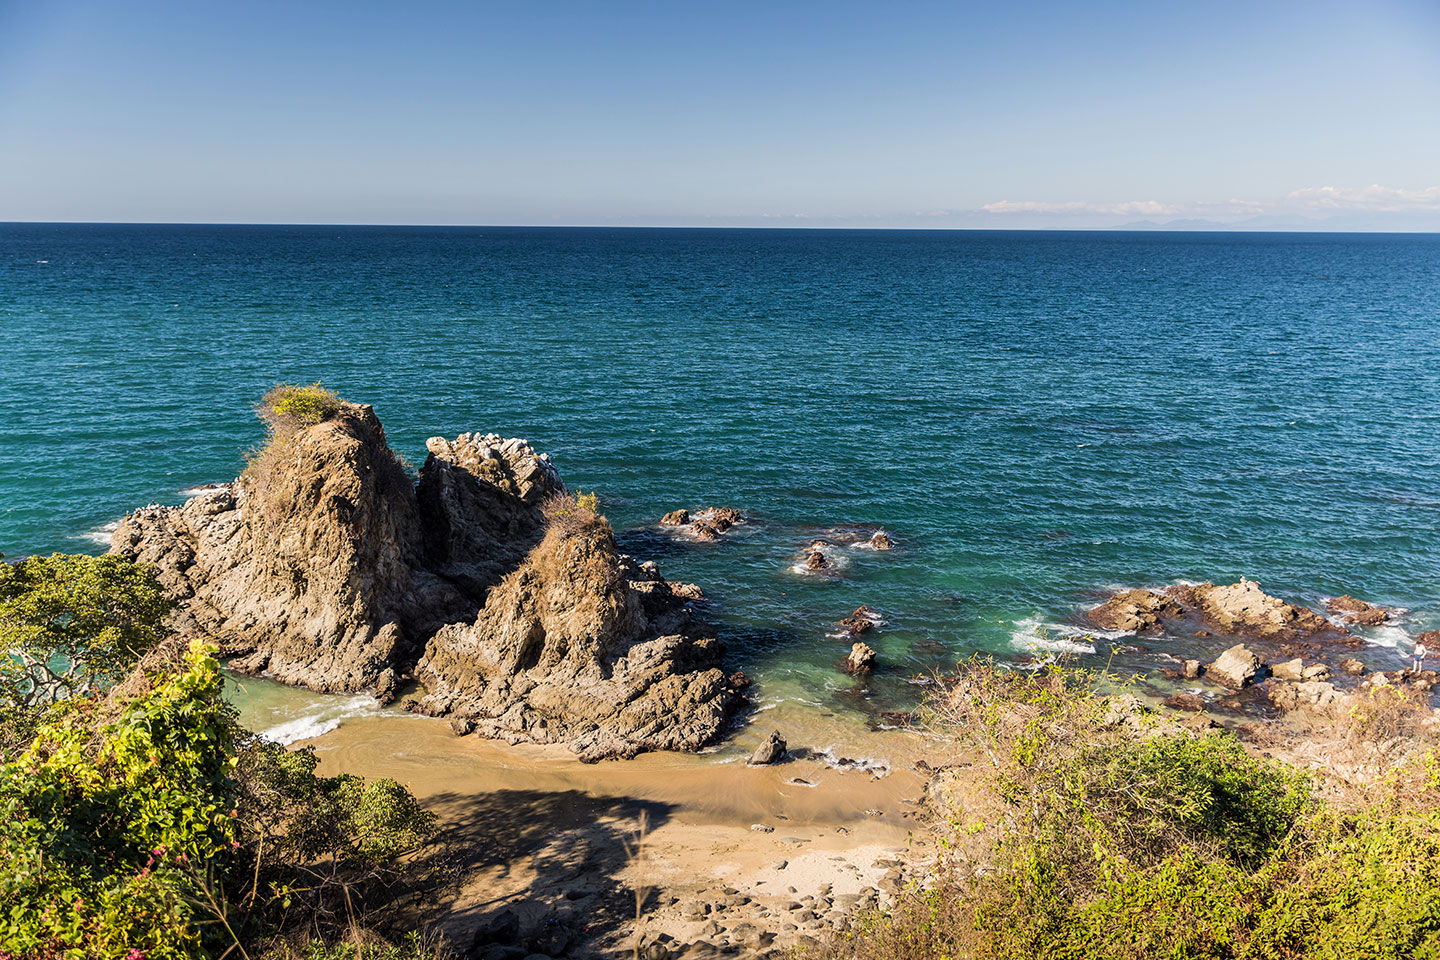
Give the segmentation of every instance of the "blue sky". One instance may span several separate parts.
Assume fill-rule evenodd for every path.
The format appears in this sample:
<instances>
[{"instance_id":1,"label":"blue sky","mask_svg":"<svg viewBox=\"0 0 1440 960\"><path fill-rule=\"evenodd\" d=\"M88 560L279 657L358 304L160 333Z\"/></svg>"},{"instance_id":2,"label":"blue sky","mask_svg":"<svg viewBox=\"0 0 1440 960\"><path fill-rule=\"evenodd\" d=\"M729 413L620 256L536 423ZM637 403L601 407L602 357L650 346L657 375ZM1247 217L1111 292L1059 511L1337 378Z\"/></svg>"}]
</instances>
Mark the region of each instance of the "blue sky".
<instances>
[{"instance_id":1,"label":"blue sky","mask_svg":"<svg viewBox=\"0 0 1440 960\"><path fill-rule=\"evenodd\" d=\"M1430 0L1210 3L595 3L50 2L0 2L0 220L395 223L1082 227L1177 219L1403 229L1440 229L1440 4Z\"/></svg>"}]
</instances>

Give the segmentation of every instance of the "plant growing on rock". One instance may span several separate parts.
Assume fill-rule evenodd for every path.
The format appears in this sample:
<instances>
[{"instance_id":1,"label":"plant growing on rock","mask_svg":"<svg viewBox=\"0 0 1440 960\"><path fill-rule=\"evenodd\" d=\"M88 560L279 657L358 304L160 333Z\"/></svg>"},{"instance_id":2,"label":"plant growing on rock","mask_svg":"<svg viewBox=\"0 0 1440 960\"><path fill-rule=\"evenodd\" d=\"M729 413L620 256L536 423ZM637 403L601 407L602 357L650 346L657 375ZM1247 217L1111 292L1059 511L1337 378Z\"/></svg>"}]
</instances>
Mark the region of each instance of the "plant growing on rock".
<instances>
[{"instance_id":1,"label":"plant growing on rock","mask_svg":"<svg viewBox=\"0 0 1440 960\"><path fill-rule=\"evenodd\" d=\"M258 414L267 424L275 435L290 435L305 427L314 425L334 417L341 409L343 402L338 395L317 382L307 386L280 384L270 389L262 398L257 407Z\"/></svg>"}]
</instances>

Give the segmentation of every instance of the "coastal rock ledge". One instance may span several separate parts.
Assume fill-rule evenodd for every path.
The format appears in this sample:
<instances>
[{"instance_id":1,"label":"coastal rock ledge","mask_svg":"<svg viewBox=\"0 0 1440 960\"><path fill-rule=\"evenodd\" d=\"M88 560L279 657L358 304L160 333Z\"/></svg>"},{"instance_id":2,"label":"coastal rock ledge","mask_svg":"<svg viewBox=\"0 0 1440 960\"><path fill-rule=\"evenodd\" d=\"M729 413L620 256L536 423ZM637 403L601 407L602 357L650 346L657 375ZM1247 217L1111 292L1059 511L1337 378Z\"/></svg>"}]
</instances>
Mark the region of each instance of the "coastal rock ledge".
<instances>
[{"instance_id":1,"label":"coastal rock ledge","mask_svg":"<svg viewBox=\"0 0 1440 960\"><path fill-rule=\"evenodd\" d=\"M416 483L388 447L382 426L369 405L342 404L329 418L273 442L236 481L207 491L178 507L150 506L128 515L112 536L111 552L151 565L176 604L178 632L218 641L235 669L324 692L372 691L388 703L410 677L422 684L406 705L421 712L470 722L479 735L517 742L566 743L585 761L628 756L654 749L695 751L718 738L741 699L720 668L724 645L691 619L689 603L701 595L695 586L665 582L655 566L620 554L608 522L567 493L553 463L522 440L475 434L432 439Z\"/></svg>"}]
</instances>

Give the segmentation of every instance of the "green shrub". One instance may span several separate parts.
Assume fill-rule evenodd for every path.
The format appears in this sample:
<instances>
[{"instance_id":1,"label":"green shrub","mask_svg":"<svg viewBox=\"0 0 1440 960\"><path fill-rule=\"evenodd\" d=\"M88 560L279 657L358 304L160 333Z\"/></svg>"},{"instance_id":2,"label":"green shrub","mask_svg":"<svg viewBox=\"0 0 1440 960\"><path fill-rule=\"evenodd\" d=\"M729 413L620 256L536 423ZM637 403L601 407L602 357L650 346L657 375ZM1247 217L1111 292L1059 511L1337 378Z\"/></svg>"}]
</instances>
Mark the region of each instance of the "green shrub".
<instances>
[{"instance_id":1,"label":"green shrub","mask_svg":"<svg viewBox=\"0 0 1440 960\"><path fill-rule=\"evenodd\" d=\"M162 621L172 607L148 567L114 556L97 557L56 554L28 558L12 564L0 563L0 757L9 757L28 742L43 709L61 700L103 690L124 676L142 655L166 636Z\"/></svg>"},{"instance_id":2,"label":"green shrub","mask_svg":"<svg viewBox=\"0 0 1440 960\"><path fill-rule=\"evenodd\" d=\"M299 429L320 423L333 417L342 408L342 402L338 395L317 382L307 386L281 384L274 387L265 394L259 405L259 414L276 432L292 433Z\"/></svg>"},{"instance_id":3,"label":"green shrub","mask_svg":"<svg viewBox=\"0 0 1440 960\"><path fill-rule=\"evenodd\" d=\"M138 695L72 700L55 711L23 754L0 769L0 938L8 952L25 957L120 957L137 950L149 960L200 956L206 937L196 906L202 877L224 878L234 858L239 830L234 817L233 744L235 714L222 698L220 668L207 649L197 644L186 653L182 672L148 678L148 689Z\"/></svg>"}]
</instances>

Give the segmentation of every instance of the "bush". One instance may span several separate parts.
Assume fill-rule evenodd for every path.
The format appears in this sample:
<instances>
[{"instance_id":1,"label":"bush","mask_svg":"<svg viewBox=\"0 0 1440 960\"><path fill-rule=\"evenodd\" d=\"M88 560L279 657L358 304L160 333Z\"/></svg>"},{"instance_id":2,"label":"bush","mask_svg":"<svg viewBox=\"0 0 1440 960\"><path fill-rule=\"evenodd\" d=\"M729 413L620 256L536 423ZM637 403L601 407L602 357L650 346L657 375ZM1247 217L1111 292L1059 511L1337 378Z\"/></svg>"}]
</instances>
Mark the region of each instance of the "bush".
<instances>
[{"instance_id":1,"label":"bush","mask_svg":"<svg viewBox=\"0 0 1440 960\"><path fill-rule=\"evenodd\" d=\"M172 607L148 567L114 556L97 557L57 554L45 557L31 557L12 564L0 563L0 758L8 757L28 743L44 709L67 698L102 691L125 675L145 652L153 648L166 635L162 622Z\"/></svg>"},{"instance_id":2,"label":"bush","mask_svg":"<svg viewBox=\"0 0 1440 960\"><path fill-rule=\"evenodd\" d=\"M320 423L335 416L342 407L342 402L338 395L317 382L307 386L281 384L274 387L265 394L258 407L259 415L275 433L292 434L300 429Z\"/></svg>"},{"instance_id":3,"label":"bush","mask_svg":"<svg viewBox=\"0 0 1440 960\"><path fill-rule=\"evenodd\" d=\"M996 797L1004 821L979 860L959 855L965 830L957 830L927 885L903 891L890 913L874 913L821 951L825 956L861 960L1154 958L1440 958L1440 814L1390 807L1336 812L1315 799L1307 776L1284 764L1251 755L1236 737L1219 731L1195 735L1126 699L1098 693L1106 678L1057 666L1029 674L1009 673L978 659L964 666L931 705L937 727L990 766L981 786Z\"/></svg>"},{"instance_id":4,"label":"bush","mask_svg":"<svg viewBox=\"0 0 1440 960\"><path fill-rule=\"evenodd\" d=\"M235 717L221 695L219 666L206 648L194 644L185 655L182 672L146 678L149 689L134 697L76 699L61 706L22 755L0 768L0 939L8 952L27 957L121 957L134 950L150 960L198 956L215 934L199 922L199 884L204 876L224 880L234 859L239 831L234 815L235 785L231 777Z\"/></svg>"}]
</instances>

